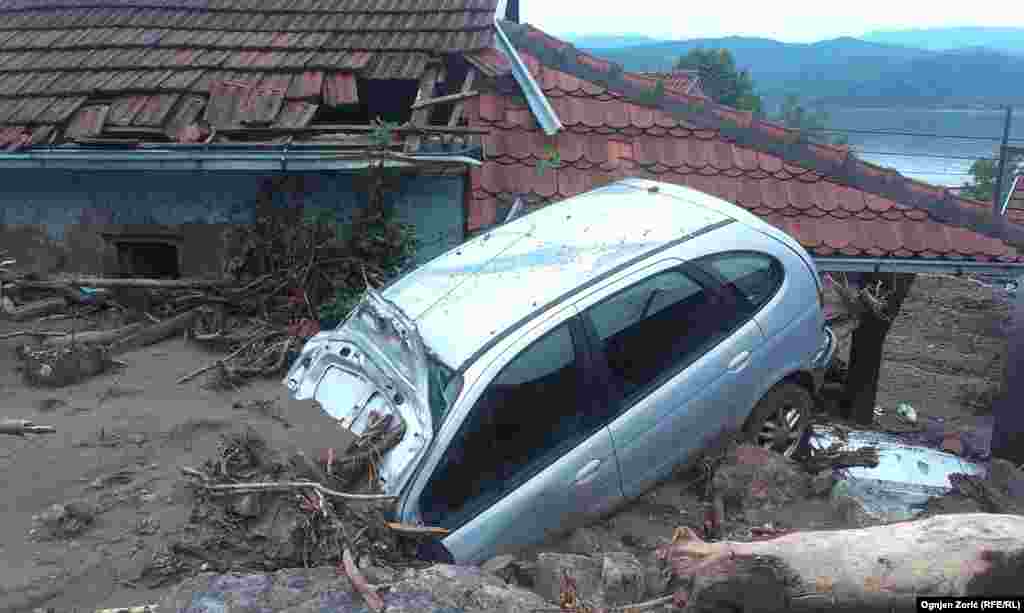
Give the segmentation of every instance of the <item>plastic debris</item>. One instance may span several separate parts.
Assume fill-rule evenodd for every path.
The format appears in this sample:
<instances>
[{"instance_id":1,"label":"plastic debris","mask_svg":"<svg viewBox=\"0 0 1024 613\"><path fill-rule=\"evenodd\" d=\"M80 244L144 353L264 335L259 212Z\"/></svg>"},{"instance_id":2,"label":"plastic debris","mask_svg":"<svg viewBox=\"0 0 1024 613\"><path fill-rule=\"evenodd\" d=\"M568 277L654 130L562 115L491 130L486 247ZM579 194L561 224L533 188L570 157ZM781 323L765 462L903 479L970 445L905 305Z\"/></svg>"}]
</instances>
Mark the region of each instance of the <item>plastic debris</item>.
<instances>
[{"instance_id":1,"label":"plastic debris","mask_svg":"<svg viewBox=\"0 0 1024 613\"><path fill-rule=\"evenodd\" d=\"M915 410L909 403L900 403L897 408L897 413L901 418L910 423L917 423L917 415Z\"/></svg>"},{"instance_id":2,"label":"plastic debris","mask_svg":"<svg viewBox=\"0 0 1024 613\"><path fill-rule=\"evenodd\" d=\"M935 449L911 444L897 435L868 431L847 431L843 440L831 428L826 426L814 426L810 438L811 452L828 450L834 443L842 443L844 449L855 450L864 447L877 447L880 462L877 467L852 467L835 471L839 480L833 493L839 491L859 500L866 511L887 521L903 521L919 515L929 498L948 494L953 488L948 475L955 473L983 476L987 473L986 468L958 456Z\"/></svg>"}]
</instances>

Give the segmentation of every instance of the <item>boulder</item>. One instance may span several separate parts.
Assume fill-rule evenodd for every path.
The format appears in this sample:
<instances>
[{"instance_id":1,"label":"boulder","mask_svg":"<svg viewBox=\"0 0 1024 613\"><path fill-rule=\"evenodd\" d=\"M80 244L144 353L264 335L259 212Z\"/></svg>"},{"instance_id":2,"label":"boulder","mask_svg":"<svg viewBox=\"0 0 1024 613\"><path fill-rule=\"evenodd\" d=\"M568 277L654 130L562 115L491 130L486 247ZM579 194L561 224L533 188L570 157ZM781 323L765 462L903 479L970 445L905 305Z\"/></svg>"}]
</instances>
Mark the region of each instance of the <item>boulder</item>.
<instances>
[{"instance_id":1,"label":"boulder","mask_svg":"<svg viewBox=\"0 0 1024 613\"><path fill-rule=\"evenodd\" d=\"M627 552L611 552L603 555L602 562L602 590L601 599L606 606L620 606L643 601L648 591L645 569L636 556Z\"/></svg>"},{"instance_id":2,"label":"boulder","mask_svg":"<svg viewBox=\"0 0 1024 613\"><path fill-rule=\"evenodd\" d=\"M367 611L364 600L353 588L347 577L332 567L319 567L310 569L291 569L270 573L232 574L217 575L208 573L196 576L177 586L158 603L158 610L198 613L351 613ZM501 580L475 567L436 565L422 570L407 570L381 595L388 613L416 613L435 611L526 613L550 606L537 595L522 589L505 585Z\"/></svg>"},{"instance_id":3,"label":"boulder","mask_svg":"<svg viewBox=\"0 0 1024 613\"><path fill-rule=\"evenodd\" d=\"M778 507L793 501L805 498L810 494L810 476L798 465L779 454L759 447L747 445L737 445L732 448L715 474L712 483L713 492L724 501L725 513L735 513L747 508L767 508Z\"/></svg>"}]
</instances>

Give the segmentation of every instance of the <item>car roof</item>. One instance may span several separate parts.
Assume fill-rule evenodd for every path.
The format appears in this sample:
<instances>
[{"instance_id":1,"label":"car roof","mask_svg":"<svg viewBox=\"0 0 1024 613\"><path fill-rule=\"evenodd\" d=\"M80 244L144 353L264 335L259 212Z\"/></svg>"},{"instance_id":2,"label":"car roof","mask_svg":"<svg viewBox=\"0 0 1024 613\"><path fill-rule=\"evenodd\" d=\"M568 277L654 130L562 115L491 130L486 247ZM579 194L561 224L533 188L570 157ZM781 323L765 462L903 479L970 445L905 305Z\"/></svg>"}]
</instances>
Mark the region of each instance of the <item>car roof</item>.
<instances>
[{"instance_id":1,"label":"car roof","mask_svg":"<svg viewBox=\"0 0 1024 613\"><path fill-rule=\"evenodd\" d=\"M415 321L426 345L441 361L454 368L460 368L491 341L573 291L655 251L734 221L759 226L764 223L740 208L718 199L685 187L638 179L626 179L545 207L493 229L441 255L393 282L382 294Z\"/></svg>"}]
</instances>

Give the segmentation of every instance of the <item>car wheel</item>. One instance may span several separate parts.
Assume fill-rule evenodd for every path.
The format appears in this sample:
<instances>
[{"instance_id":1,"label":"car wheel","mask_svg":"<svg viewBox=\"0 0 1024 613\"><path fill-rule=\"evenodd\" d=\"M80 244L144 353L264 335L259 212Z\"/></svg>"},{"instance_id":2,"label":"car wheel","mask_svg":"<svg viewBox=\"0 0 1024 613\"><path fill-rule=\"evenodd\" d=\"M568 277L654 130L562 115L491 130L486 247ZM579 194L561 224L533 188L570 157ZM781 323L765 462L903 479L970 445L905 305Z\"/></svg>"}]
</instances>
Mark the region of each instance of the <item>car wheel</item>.
<instances>
[{"instance_id":1,"label":"car wheel","mask_svg":"<svg viewBox=\"0 0 1024 613\"><path fill-rule=\"evenodd\" d=\"M793 456L799 447L809 425L813 404L813 400L808 390L799 384L786 382L776 385L760 400L753 410L744 427L744 437L748 442L777 452L788 458Z\"/></svg>"}]
</instances>

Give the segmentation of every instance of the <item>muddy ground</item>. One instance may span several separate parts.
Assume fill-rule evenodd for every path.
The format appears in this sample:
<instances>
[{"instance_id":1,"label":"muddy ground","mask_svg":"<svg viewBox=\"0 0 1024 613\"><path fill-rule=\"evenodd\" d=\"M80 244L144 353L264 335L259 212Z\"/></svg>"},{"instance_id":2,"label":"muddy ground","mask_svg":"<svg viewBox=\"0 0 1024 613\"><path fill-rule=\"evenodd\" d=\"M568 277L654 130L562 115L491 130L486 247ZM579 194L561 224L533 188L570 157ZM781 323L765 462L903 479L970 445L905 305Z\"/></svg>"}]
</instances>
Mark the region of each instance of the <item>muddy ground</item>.
<instances>
[{"instance_id":1,"label":"muddy ground","mask_svg":"<svg viewBox=\"0 0 1024 613\"><path fill-rule=\"evenodd\" d=\"M180 534L191 507L178 475L180 466L194 466L214 453L219 433L237 424L249 424L270 440L312 451L332 445L334 426L325 415L284 403L284 392L277 381L263 381L235 391L219 392L204 389L202 379L178 386L176 379L217 357L177 339L122 356L126 367L68 388L49 390L26 387L15 369L14 342L0 340L0 417L21 417L57 427L57 434L22 439L8 436L0 439L0 482L5 492L0 530L0 610L16 612L47 606L61 612L138 604L157 601L159 592L131 585L167 538ZM922 414L936 415L966 426L980 419L972 414L988 389L998 384L1005 347L1002 325L1009 312L1003 293L960 278L919 277L889 338L878 404L893 409L899 402L909 402ZM543 547L548 550L585 552L627 550L644 555L680 525L702 526L705 508L695 489L678 480L661 486L610 519ZM744 522L796 529L842 527L849 519L825 500L809 500L786 508L751 510ZM77 538L46 541L33 534L33 517L53 505L79 501L99 509L95 525ZM274 400L268 412L234 408L233 404L253 400ZM20 326L0 321L0 335ZM51 323L46 329L66 329L66 324Z\"/></svg>"}]
</instances>

